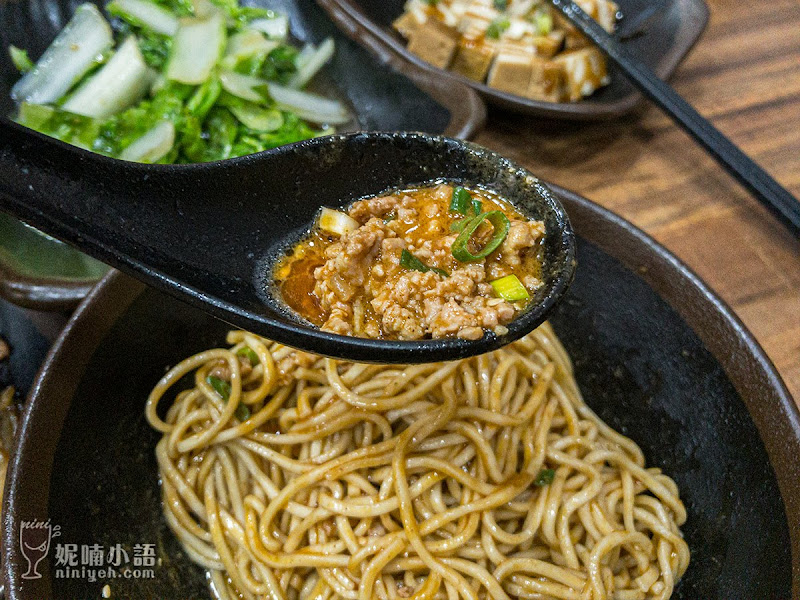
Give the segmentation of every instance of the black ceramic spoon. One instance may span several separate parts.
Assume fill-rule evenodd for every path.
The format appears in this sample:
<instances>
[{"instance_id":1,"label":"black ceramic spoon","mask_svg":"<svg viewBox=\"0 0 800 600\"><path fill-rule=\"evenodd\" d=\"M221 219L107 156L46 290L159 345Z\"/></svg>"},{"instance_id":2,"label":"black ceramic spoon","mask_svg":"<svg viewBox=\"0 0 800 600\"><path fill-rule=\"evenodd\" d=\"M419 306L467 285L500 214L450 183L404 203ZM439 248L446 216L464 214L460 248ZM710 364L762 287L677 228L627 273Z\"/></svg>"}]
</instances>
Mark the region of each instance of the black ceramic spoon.
<instances>
[{"instance_id":1,"label":"black ceramic spoon","mask_svg":"<svg viewBox=\"0 0 800 600\"><path fill-rule=\"evenodd\" d=\"M235 325L288 345L321 354L361 361L409 363L455 359L490 351L524 335L540 324L571 283L575 264L574 236L566 213L556 198L529 172L492 152L464 141L409 133L364 133L318 138L264 153L216 163L189 165L144 165L110 159L61 143L11 123L0 123L0 208L105 262ZM523 214L546 222L542 278L544 283L529 309L509 324L506 335L487 334L477 341L446 339L403 342L346 337L323 332L288 313L271 288L271 266L281 252L307 232L320 206L341 207L356 199L400 187L426 183L439 179L488 186L513 203Z\"/></svg>"}]
</instances>

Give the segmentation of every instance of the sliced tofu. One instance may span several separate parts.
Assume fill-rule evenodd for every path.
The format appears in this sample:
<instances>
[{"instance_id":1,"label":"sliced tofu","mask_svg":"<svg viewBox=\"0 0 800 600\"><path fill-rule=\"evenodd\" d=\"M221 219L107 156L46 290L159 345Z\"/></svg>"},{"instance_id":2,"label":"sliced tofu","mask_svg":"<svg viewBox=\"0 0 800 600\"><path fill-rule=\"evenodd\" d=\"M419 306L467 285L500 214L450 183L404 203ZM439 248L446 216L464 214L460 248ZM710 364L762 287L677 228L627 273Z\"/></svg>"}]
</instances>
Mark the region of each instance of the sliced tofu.
<instances>
[{"instance_id":1,"label":"sliced tofu","mask_svg":"<svg viewBox=\"0 0 800 600\"><path fill-rule=\"evenodd\" d=\"M516 95L523 96L527 94L532 74L532 62L534 57L531 53L508 51L499 52L489 72L487 83L490 87Z\"/></svg>"},{"instance_id":2,"label":"sliced tofu","mask_svg":"<svg viewBox=\"0 0 800 600\"><path fill-rule=\"evenodd\" d=\"M410 38L416 30L424 24L424 21L421 22L416 14L411 12L405 12L393 22L392 26L400 35L406 39Z\"/></svg>"},{"instance_id":3,"label":"sliced tofu","mask_svg":"<svg viewBox=\"0 0 800 600\"><path fill-rule=\"evenodd\" d=\"M487 2L484 0L474 0L468 6L460 19L457 29L466 37L474 39L484 35L490 23L498 17L499 13L494 6L492 1Z\"/></svg>"},{"instance_id":4,"label":"sliced tofu","mask_svg":"<svg viewBox=\"0 0 800 600\"><path fill-rule=\"evenodd\" d=\"M594 46L580 49L566 51L555 57L553 61L563 66L565 81L565 98L571 101L575 101L590 95L601 86L608 84L610 80L608 76L606 62L604 56Z\"/></svg>"},{"instance_id":5,"label":"sliced tofu","mask_svg":"<svg viewBox=\"0 0 800 600\"><path fill-rule=\"evenodd\" d=\"M570 31L565 34L564 46L567 50L583 48L591 45L588 39L582 34L576 31Z\"/></svg>"},{"instance_id":6,"label":"sliced tofu","mask_svg":"<svg viewBox=\"0 0 800 600\"><path fill-rule=\"evenodd\" d=\"M598 22L604 29L610 33L614 31L616 23L616 16L618 9L618 5L614 2L610 0L575 0L582 10ZM559 29L563 29L568 32L576 32L575 27L560 14L556 14L554 19L556 24Z\"/></svg>"},{"instance_id":7,"label":"sliced tofu","mask_svg":"<svg viewBox=\"0 0 800 600\"><path fill-rule=\"evenodd\" d=\"M565 39L565 33L560 30L555 30L545 36L534 36L532 39L532 43L538 56L546 58L550 58L556 55L561 49Z\"/></svg>"},{"instance_id":8,"label":"sliced tofu","mask_svg":"<svg viewBox=\"0 0 800 600\"><path fill-rule=\"evenodd\" d=\"M495 54L495 45L484 42L462 38L458 46L451 68L455 72L459 73L473 80L481 82L485 81L488 72Z\"/></svg>"},{"instance_id":9,"label":"sliced tofu","mask_svg":"<svg viewBox=\"0 0 800 600\"><path fill-rule=\"evenodd\" d=\"M557 62L537 57L532 60L532 71L526 96L532 99L550 102L558 102L562 101L564 95L565 77L565 70L563 65Z\"/></svg>"},{"instance_id":10,"label":"sliced tofu","mask_svg":"<svg viewBox=\"0 0 800 600\"><path fill-rule=\"evenodd\" d=\"M434 66L445 69L449 67L455 55L460 36L456 30L447 26L436 19L430 17L425 24L414 30L409 39L408 50L422 59Z\"/></svg>"}]
</instances>

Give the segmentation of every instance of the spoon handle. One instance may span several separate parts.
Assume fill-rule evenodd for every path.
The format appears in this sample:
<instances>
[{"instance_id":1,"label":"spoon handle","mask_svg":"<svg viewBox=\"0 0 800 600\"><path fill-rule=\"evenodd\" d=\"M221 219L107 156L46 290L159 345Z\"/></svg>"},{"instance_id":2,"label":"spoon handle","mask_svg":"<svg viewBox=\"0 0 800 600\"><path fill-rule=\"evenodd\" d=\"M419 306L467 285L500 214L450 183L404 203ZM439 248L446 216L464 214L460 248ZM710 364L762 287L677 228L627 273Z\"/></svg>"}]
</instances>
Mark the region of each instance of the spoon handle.
<instances>
[{"instance_id":1,"label":"spoon handle","mask_svg":"<svg viewBox=\"0 0 800 600\"><path fill-rule=\"evenodd\" d=\"M754 161L702 116L670 86L659 78L633 53L613 38L572 0L550 0L555 7L576 27L596 44L627 76L640 91L657 105L688 133L735 178L796 235L800 236L800 202Z\"/></svg>"}]
</instances>

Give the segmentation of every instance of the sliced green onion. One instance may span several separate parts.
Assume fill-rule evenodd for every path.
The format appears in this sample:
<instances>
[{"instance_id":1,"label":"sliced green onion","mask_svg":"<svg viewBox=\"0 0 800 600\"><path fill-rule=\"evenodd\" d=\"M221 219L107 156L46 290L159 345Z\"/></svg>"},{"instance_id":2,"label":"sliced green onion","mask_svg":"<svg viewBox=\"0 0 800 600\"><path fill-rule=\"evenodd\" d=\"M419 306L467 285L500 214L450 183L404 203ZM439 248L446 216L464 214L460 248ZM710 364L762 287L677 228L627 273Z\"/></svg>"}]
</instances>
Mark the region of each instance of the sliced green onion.
<instances>
[{"instance_id":1,"label":"sliced green onion","mask_svg":"<svg viewBox=\"0 0 800 600\"><path fill-rule=\"evenodd\" d=\"M234 414L237 419L241 422L247 421L251 417L251 412L248 406L242 403L240 403L237 407Z\"/></svg>"},{"instance_id":2,"label":"sliced green onion","mask_svg":"<svg viewBox=\"0 0 800 600\"><path fill-rule=\"evenodd\" d=\"M476 216L480 215L482 211L482 203L479 199L473 198L472 197L471 207L475 215Z\"/></svg>"},{"instance_id":3,"label":"sliced green onion","mask_svg":"<svg viewBox=\"0 0 800 600\"><path fill-rule=\"evenodd\" d=\"M544 36L548 35L553 30L553 19L551 14L545 9L538 9L534 15L533 21L537 28L539 35Z\"/></svg>"},{"instance_id":4,"label":"sliced green onion","mask_svg":"<svg viewBox=\"0 0 800 600\"><path fill-rule=\"evenodd\" d=\"M473 202L473 198L467 190L459 185L453 189L449 211L456 212L466 215L471 202Z\"/></svg>"},{"instance_id":5,"label":"sliced green onion","mask_svg":"<svg viewBox=\"0 0 800 600\"><path fill-rule=\"evenodd\" d=\"M553 482L555 475L555 470L551 469L542 469L534 480L533 484L537 486L542 487L550 484Z\"/></svg>"},{"instance_id":6,"label":"sliced green onion","mask_svg":"<svg viewBox=\"0 0 800 600\"><path fill-rule=\"evenodd\" d=\"M256 366L261 362L256 352L246 346L239 349L236 354L247 359L252 367Z\"/></svg>"},{"instance_id":7,"label":"sliced green onion","mask_svg":"<svg viewBox=\"0 0 800 600\"><path fill-rule=\"evenodd\" d=\"M471 219L469 218L463 218L465 219L460 219L453 222L450 226L450 231L454 232L458 232L462 231L464 227Z\"/></svg>"},{"instance_id":8,"label":"sliced green onion","mask_svg":"<svg viewBox=\"0 0 800 600\"><path fill-rule=\"evenodd\" d=\"M507 0L494 0L494 6L498 11L502 11L506 10L508 4Z\"/></svg>"},{"instance_id":9,"label":"sliced green onion","mask_svg":"<svg viewBox=\"0 0 800 600\"><path fill-rule=\"evenodd\" d=\"M9 46L9 54L16 69L21 73L25 73L33 69L35 65L28 55L27 50L21 49L13 45Z\"/></svg>"},{"instance_id":10,"label":"sliced green onion","mask_svg":"<svg viewBox=\"0 0 800 600\"><path fill-rule=\"evenodd\" d=\"M470 262L483 259L497 249L507 236L510 223L505 214L497 210L481 214L469 220L464 226L461 232L451 246L451 252L456 259L462 262ZM494 228L493 234L489 241L479 253L473 255L468 248L468 243L474 233L484 221L488 221Z\"/></svg>"},{"instance_id":11,"label":"sliced green onion","mask_svg":"<svg viewBox=\"0 0 800 600\"><path fill-rule=\"evenodd\" d=\"M503 17L496 19L490 23L486 31L486 37L493 39L499 39L502 34L510 27L510 23L509 19Z\"/></svg>"},{"instance_id":12,"label":"sliced green onion","mask_svg":"<svg viewBox=\"0 0 800 600\"><path fill-rule=\"evenodd\" d=\"M406 249L402 249L400 260L400 265L405 268L425 273L426 272L431 271L440 275L443 277L447 277L450 275L445 271L435 267L431 267L425 264Z\"/></svg>"},{"instance_id":13,"label":"sliced green onion","mask_svg":"<svg viewBox=\"0 0 800 600\"><path fill-rule=\"evenodd\" d=\"M227 401L230 397L231 391L231 386L228 382L218 377L209 374L206 379L207 382L222 399Z\"/></svg>"},{"instance_id":14,"label":"sliced green onion","mask_svg":"<svg viewBox=\"0 0 800 600\"><path fill-rule=\"evenodd\" d=\"M519 280L516 275L512 274L490 282L496 294L500 297L508 301L512 302L529 299L530 296L527 290Z\"/></svg>"}]
</instances>

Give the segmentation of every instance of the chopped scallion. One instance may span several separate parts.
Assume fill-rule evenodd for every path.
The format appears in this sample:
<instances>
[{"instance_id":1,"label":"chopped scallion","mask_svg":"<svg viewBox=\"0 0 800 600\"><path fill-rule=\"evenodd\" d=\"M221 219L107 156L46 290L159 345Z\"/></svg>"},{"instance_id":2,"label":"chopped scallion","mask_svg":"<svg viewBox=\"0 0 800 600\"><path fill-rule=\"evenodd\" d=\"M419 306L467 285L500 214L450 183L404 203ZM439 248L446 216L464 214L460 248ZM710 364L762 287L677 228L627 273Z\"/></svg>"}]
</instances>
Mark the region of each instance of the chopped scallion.
<instances>
[{"instance_id":1,"label":"chopped scallion","mask_svg":"<svg viewBox=\"0 0 800 600\"><path fill-rule=\"evenodd\" d=\"M543 8L536 11L533 17L533 21L538 31L539 35L544 36L550 34L553 28L553 19L551 14L545 9Z\"/></svg>"},{"instance_id":2,"label":"chopped scallion","mask_svg":"<svg viewBox=\"0 0 800 600\"><path fill-rule=\"evenodd\" d=\"M493 39L499 39L502 34L510 27L510 23L509 19L501 17L501 18L496 19L490 23L486 31L486 37Z\"/></svg>"},{"instance_id":3,"label":"chopped scallion","mask_svg":"<svg viewBox=\"0 0 800 600\"><path fill-rule=\"evenodd\" d=\"M237 355L245 358L249 361L251 366L255 366L259 364L260 361L257 353L250 348L246 346L239 349L236 353Z\"/></svg>"},{"instance_id":4,"label":"chopped scallion","mask_svg":"<svg viewBox=\"0 0 800 600\"><path fill-rule=\"evenodd\" d=\"M431 267L425 264L411 253L407 250L403 249L401 253L400 261L400 265L405 268L425 273L426 272L431 271L440 275L443 277L448 277L449 275L445 270L434 267Z\"/></svg>"},{"instance_id":5,"label":"chopped scallion","mask_svg":"<svg viewBox=\"0 0 800 600\"><path fill-rule=\"evenodd\" d=\"M519 280L516 275L512 274L490 282L496 294L507 301L512 302L529 299L530 296L527 290Z\"/></svg>"},{"instance_id":6,"label":"chopped scallion","mask_svg":"<svg viewBox=\"0 0 800 600\"><path fill-rule=\"evenodd\" d=\"M456 186L453 190L449 211L456 212L466 215L471 203L474 201L470 193L464 188L460 186Z\"/></svg>"},{"instance_id":7,"label":"chopped scallion","mask_svg":"<svg viewBox=\"0 0 800 600\"><path fill-rule=\"evenodd\" d=\"M469 220L465 223L461 232L451 246L451 252L456 259L462 262L469 262L481 260L497 249L507 236L510 224L505 214L497 210L481 214ZM472 254L468 248L468 244L472 236L484 221L488 221L494 228L492 236L480 252Z\"/></svg>"},{"instance_id":8,"label":"chopped scallion","mask_svg":"<svg viewBox=\"0 0 800 600\"><path fill-rule=\"evenodd\" d=\"M211 375L209 375L206 379L207 382L215 391L222 399L227 401L230 397L231 392L231 388L230 383L218 377Z\"/></svg>"},{"instance_id":9,"label":"chopped scallion","mask_svg":"<svg viewBox=\"0 0 800 600\"><path fill-rule=\"evenodd\" d=\"M450 231L455 232L460 232L464 227L471 219L469 218L463 218L465 219L460 219L453 222L450 226Z\"/></svg>"},{"instance_id":10,"label":"chopped scallion","mask_svg":"<svg viewBox=\"0 0 800 600\"><path fill-rule=\"evenodd\" d=\"M506 10L508 4L507 0L494 0L494 6L498 11L502 11Z\"/></svg>"},{"instance_id":11,"label":"chopped scallion","mask_svg":"<svg viewBox=\"0 0 800 600\"><path fill-rule=\"evenodd\" d=\"M482 211L482 203L479 199L475 198L472 198L471 204L471 208L475 215L476 216L480 215Z\"/></svg>"},{"instance_id":12,"label":"chopped scallion","mask_svg":"<svg viewBox=\"0 0 800 600\"><path fill-rule=\"evenodd\" d=\"M241 422L243 422L249 419L251 415L251 412L248 406L242 403L240 403L237 407L234 414L237 419Z\"/></svg>"},{"instance_id":13,"label":"chopped scallion","mask_svg":"<svg viewBox=\"0 0 800 600\"><path fill-rule=\"evenodd\" d=\"M542 469L537 476L534 481L534 485L541 487L551 484L553 482L555 475L555 470L551 469Z\"/></svg>"}]
</instances>

